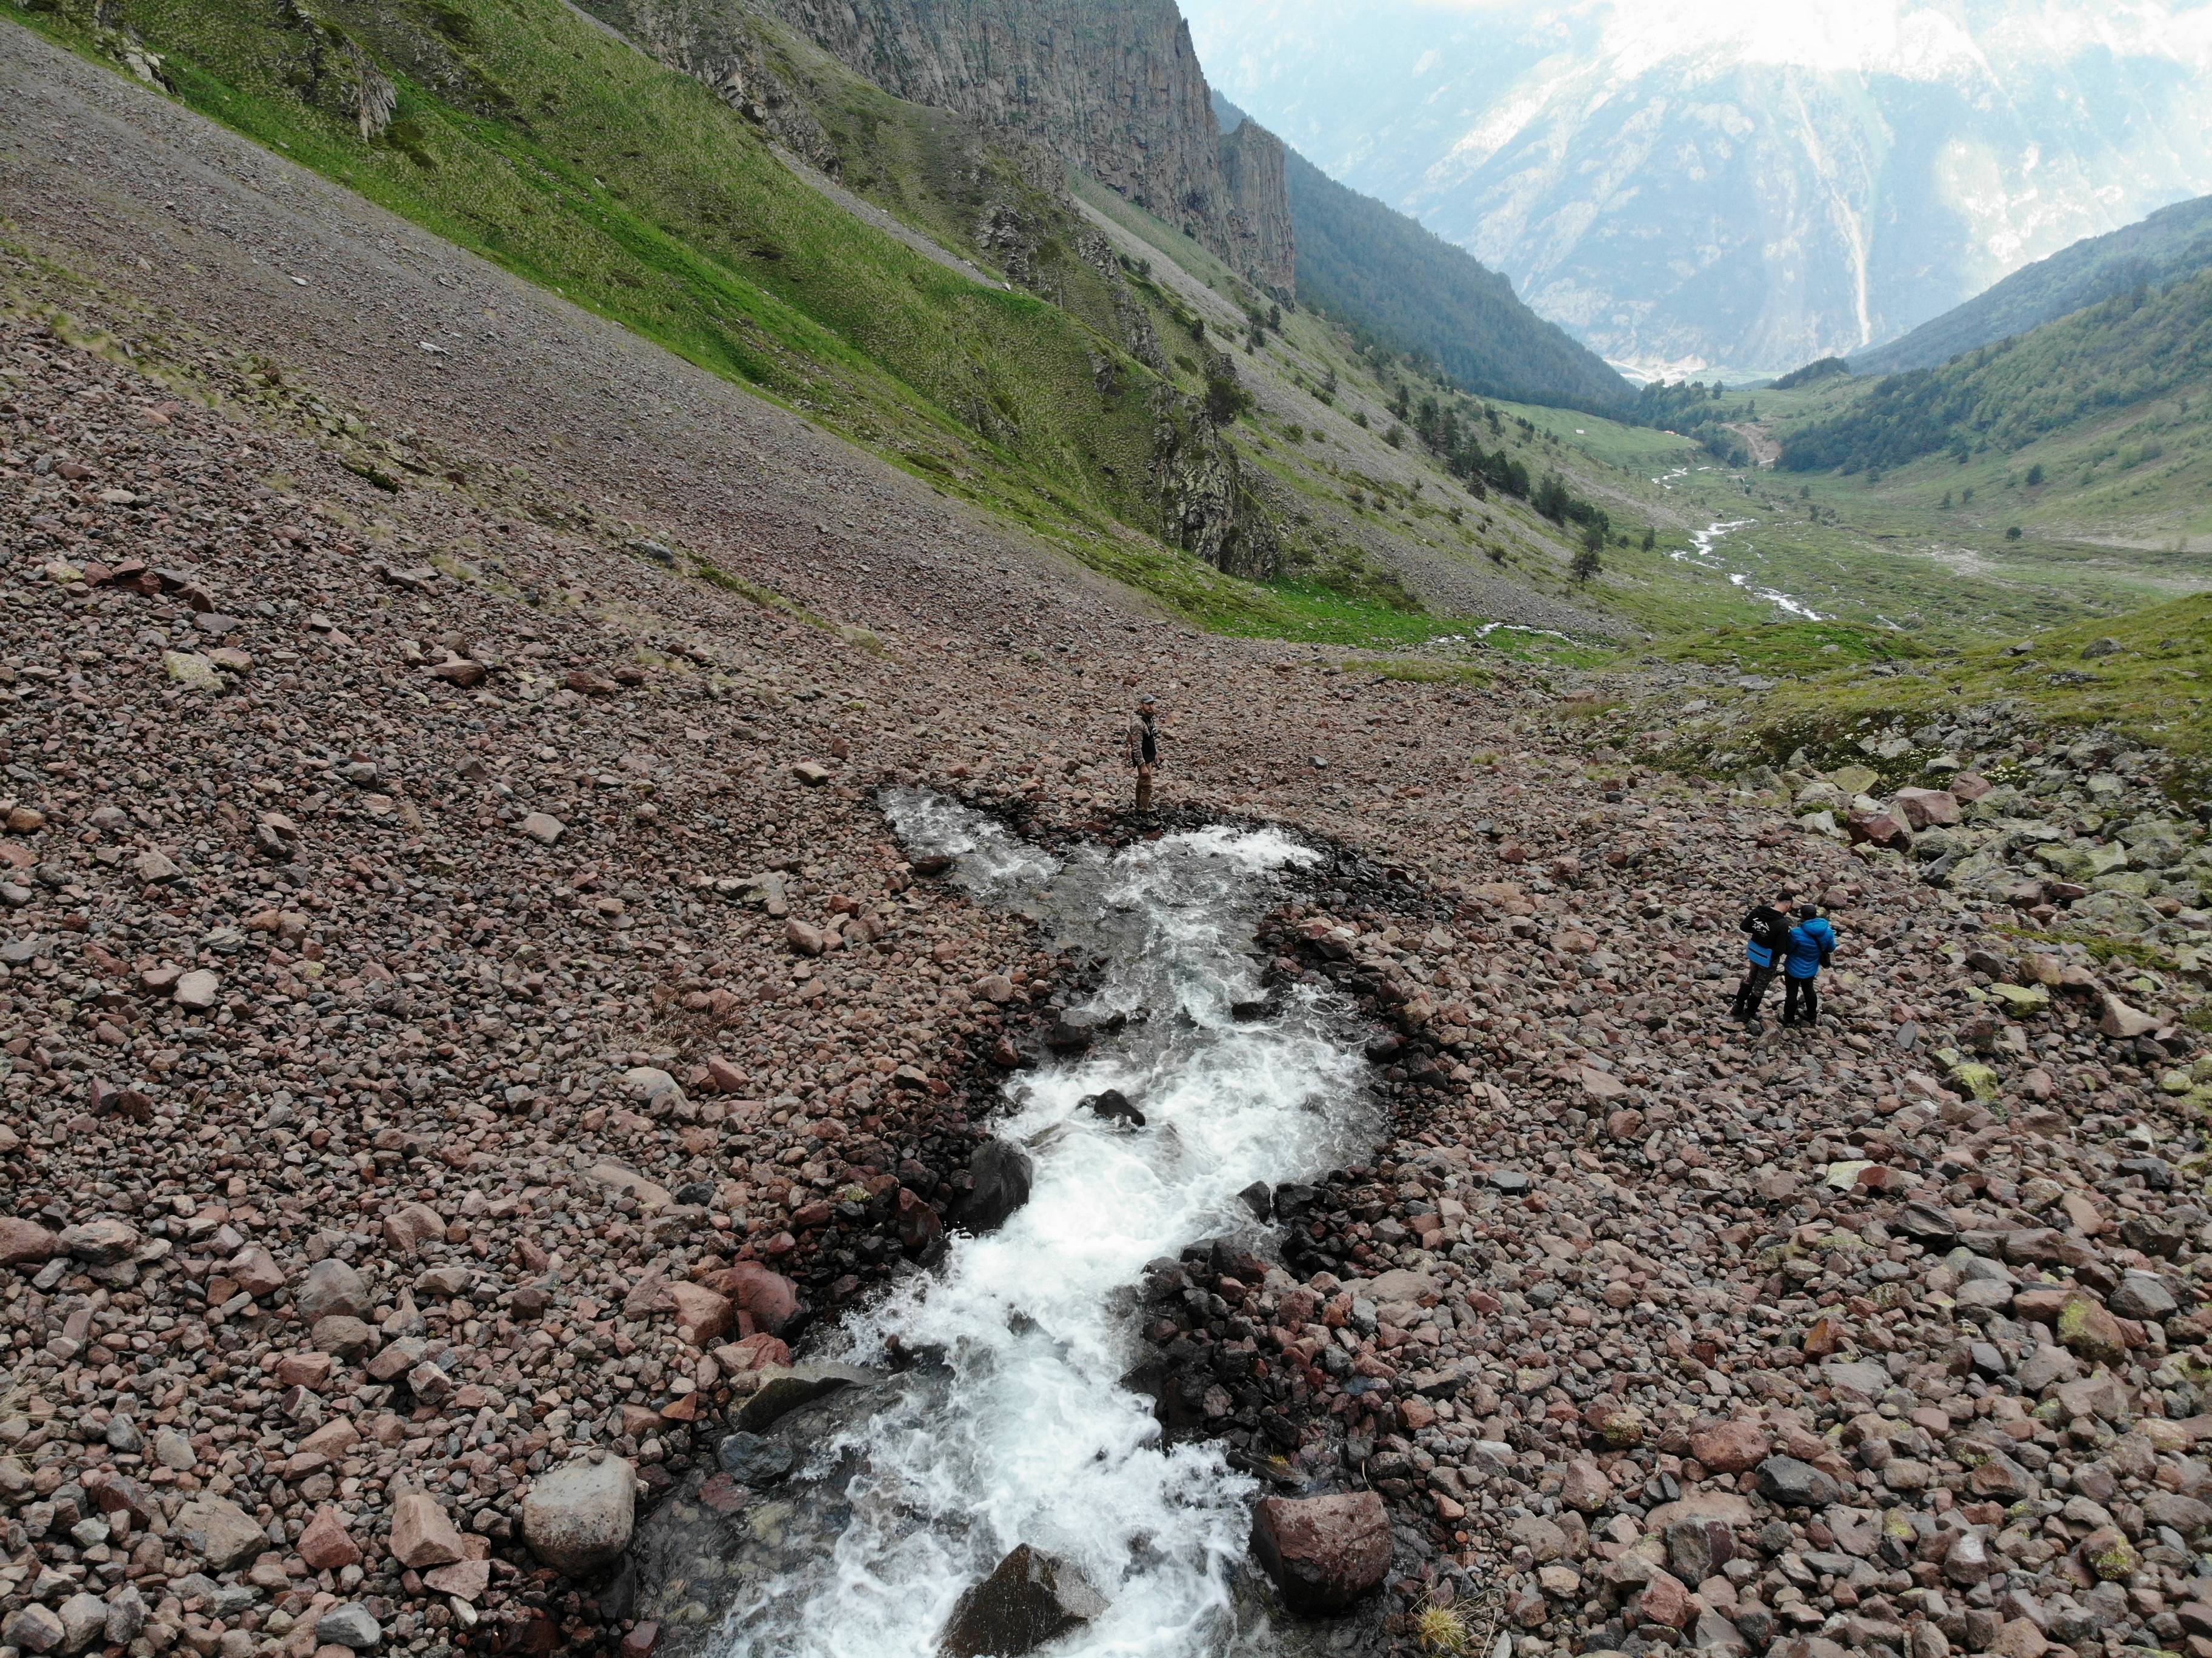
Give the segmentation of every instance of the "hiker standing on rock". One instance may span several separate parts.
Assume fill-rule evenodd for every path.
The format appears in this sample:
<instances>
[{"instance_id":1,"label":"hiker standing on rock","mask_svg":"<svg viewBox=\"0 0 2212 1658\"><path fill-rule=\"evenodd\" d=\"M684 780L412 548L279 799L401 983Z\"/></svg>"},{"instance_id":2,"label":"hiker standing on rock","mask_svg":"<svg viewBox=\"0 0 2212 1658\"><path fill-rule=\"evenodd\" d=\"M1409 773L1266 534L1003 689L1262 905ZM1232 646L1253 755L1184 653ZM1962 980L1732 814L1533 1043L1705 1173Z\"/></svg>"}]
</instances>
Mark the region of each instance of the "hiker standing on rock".
<instances>
[{"instance_id":1,"label":"hiker standing on rock","mask_svg":"<svg viewBox=\"0 0 2212 1658\"><path fill-rule=\"evenodd\" d=\"M1731 1017L1758 1028L1759 1003L1781 965L1787 945L1790 925L1787 913L1789 897L1784 895L1778 906L1762 902L1744 918L1740 929L1749 935L1747 948L1747 969L1733 1001Z\"/></svg>"},{"instance_id":2,"label":"hiker standing on rock","mask_svg":"<svg viewBox=\"0 0 2212 1658\"><path fill-rule=\"evenodd\" d=\"M1809 1029L1815 1023L1819 1010L1815 981L1820 971L1829 964L1838 941L1831 923L1820 916L1817 906L1808 903L1799 908L1797 922L1790 931L1787 950L1784 1008L1782 1023L1786 1028L1801 1024Z\"/></svg>"},{"instance_id":3,"label":"hiker standing on rock","mask_svg":"<svg viewBox=\"0 0 2212 1658\"><path fill-rule=\"evenodd\" d=\"M1148 695L1142 697L1128 727L1126 741L1128 762L1136 771L1135 810L1141 814L1152 811L1154 779L1158 759L1158 741L1156 699Z\"/></svg>"}]
</instances>

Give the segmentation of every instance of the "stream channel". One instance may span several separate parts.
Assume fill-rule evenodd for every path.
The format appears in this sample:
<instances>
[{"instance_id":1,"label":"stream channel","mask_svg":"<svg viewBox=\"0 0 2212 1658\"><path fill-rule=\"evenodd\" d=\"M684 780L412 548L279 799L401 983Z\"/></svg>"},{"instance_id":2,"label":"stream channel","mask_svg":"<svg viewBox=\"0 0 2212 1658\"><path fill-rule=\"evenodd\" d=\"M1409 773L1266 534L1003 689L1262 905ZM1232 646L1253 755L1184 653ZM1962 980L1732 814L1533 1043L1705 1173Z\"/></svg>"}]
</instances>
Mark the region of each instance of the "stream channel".
<instances>
[{"instance_id":1,"label":"stream channel","mask_svg":"<svg viewBox=\"0 0 2212 1658\"><path fill-rule=\"evenodd\" d=\"M1137 1354L1135 1287L1149 1262L1254 1222L1238 1194L1251 1185L1305 1179L1358 1155L1378 1127L1348 1008L1305 987L1262 1000L1253 932L1292 872L1320 855L1275 831L1210 827L1129 845L1049 853L1023 842L994 820L937 794L901 790L884 805L908 852L951 855L951 880L976 902L1026 912L1060 947L1096 964L1096 992L1073 1013L1112 1027L1084 1054L1016 1073L994 1129L1033 1160L1030 1199L993 1233L957 1237L935 1267L914 1272L813 1347L811 1356L883 1370L894 1351L920 1360L880 1386L856 1388L811 1412L799 1468L776 1495L771 1570L749 1571L708 1649L726 1658L933 1658L957 1598L1023 1543L1075 1566L1106 1603L1095 1617L1042 1648L1055 1658L1212 1658L1306 1650L1301 1637L1269 1624L1246 1577L1255 1483L1206 1443L1164 1448L1149 1399L1121 1385ZM1120 1090L1146 1119L1142 1128L1099 1117L1082 1102L1108 1089Z\"/></svg>"}]
</instances>

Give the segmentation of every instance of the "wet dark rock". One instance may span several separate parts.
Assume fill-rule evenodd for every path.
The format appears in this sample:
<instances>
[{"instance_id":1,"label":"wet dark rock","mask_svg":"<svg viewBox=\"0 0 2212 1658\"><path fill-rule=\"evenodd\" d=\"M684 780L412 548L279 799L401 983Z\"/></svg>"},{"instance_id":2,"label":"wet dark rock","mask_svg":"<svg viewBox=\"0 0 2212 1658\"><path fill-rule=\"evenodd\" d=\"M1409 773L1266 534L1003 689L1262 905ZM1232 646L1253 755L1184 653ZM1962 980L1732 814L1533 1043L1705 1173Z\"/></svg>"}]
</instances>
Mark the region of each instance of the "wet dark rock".
<instances>
[{"instance_id":1,"label":"wet dark rock","mask_svg":"<svg viewBox=\"0 0 2212 1658\"><path fill-rule=\"evenodd\" d=\"M973 1187L955 1212L955 1221L972 1232L981 1233L995 1230L1029 1200L1032 1183L1033 1163L1022 1149L1005 1140L992 1139L977 1150L968 1167Z\"/></svg>"},{"instance_id":2,"label":"wet dark rock","mask_svg":"<svg viewBox=\"0 0 2212 1658\"><path fill-rule=\"evenodd\" d=\"M722 1470L744 1484L757 1489L773 1485L788 1475L798 1462L797 1452L791 1446L742 1430L724 1437L716 1447L717 1460Z\"/></svg>"},{"instance_id":3,"label":"wet dark rock","mask_svg":"<svg viewBox=\"0 0 2212 1658\"><path fill-rule=\"evenodd\" d=\"M755 1392L734 1412L732 1419L742 1430L757 1433L793 1411L829 1394L848 1388L869 1386L881 1379L875 1372L848 1365L826 1363L772 1367L758 1373Z\"/></svg>"},{"instance_id":4,"label":"wet dark rock","mask_svg":"<svg viewBox=\"0 0 2212 1658\"><path fill-rule=\"evenodd\" d=\"M1146 1118L1119 1089L1109 1089L1088 1096L1080 1102L1082 1108L1107 1121L1140 1128L1146 1126Z\"/></svg>"},{"instance_id":5,"label":"wet dark rock","mask_svg":"<svg viewBox=\"0 0 2212 1658\"><path fill-rule=\"evenodd\" d=\"M1894 1224L1897 1230L1913 1241L1929 1247L1947 1247L1958 1238L1958 1228L1947 1213L1928 1204L1912 1201L1899 1208Z\"/></svg>"},{"instance_id":6,"label":"wet dark rock","mask_svg":"<svg viewBox=\"0 0 2212 1658\"><path fill-rule=\"evenodd\" d=\"M1758 1467L1755 1477L1759 1494L1778 1505L1788 1507L1819 1507L1836 1501L1839 1489L1832 1478L1809 1464L1784 1455L1767 1457Z\"/></svg>"},{"instance_id":7,"label":"wet dark rock","mask_svg":"<svg viewBox=\"0 0 2212 1658\"><path fill-rule=\"evenodd\" d=\"M988 1578L963 1593L941 1637L939 1649L941 1658L1018 1658L1106 1611L1109 1604L1070 1563L1022 1544L1009 1552Z\"/></svg>"}]
</instances>

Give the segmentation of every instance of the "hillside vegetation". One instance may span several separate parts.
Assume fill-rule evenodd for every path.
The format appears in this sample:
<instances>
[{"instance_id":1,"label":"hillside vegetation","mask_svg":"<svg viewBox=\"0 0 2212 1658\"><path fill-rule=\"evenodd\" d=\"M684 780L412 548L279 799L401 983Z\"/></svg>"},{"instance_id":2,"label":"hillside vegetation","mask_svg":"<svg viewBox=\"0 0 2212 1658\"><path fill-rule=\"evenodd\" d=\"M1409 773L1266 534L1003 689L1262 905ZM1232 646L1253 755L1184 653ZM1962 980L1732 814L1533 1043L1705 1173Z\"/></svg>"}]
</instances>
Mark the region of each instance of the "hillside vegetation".
<instances>
[{"instance_id":1,"label":"hillside vegetation","mask_svg":"<svg viewBox=\"0 0 2212 1658\"><path fill-rule=\"evenodd\" d=\"M1506 278L1402 215L1333 180L1293 150L1287 156L1289 187L1298 250L1300 296L1393 351L1425 353L1453 382L1479 394L1599 412L1620 412L1633 395L1627 383L1599 357L1522 303Z\"/></svg>"},{"instance_id":2,"label":"hillside vegetation","mask_svg":"<svg viewBox=\"0 0 2212 1658\"><path fill-rule=\"evenodd\" d=\"M1854 373L1876 374L1937 366L1959 354L2029 330L2145 285L2164 285L2194 275L2212 264L2212 196L2174 204L2114 233L2082 240L2014 273L1973 299L1918 326L1897 340L1856 355L1849 364Z\"/></svg>"},{"instance_id":3,"label":"hillside vegetation","mask_svg":"<svg viewBox=\"0 0 2212 1658\"><path fill-rule=\"evenodd\" d=\"M2069 426L2201 386L2212 366L2212 271L2157 293L2140 288L2030 333L1979 349L1942 366L1886 377L1843 411L1805 424L1784 436L1780 465L1792 471L1888 469L1945 451L1961 464L1982 450L2013 451Z\"/></svg>"}]
</instances>

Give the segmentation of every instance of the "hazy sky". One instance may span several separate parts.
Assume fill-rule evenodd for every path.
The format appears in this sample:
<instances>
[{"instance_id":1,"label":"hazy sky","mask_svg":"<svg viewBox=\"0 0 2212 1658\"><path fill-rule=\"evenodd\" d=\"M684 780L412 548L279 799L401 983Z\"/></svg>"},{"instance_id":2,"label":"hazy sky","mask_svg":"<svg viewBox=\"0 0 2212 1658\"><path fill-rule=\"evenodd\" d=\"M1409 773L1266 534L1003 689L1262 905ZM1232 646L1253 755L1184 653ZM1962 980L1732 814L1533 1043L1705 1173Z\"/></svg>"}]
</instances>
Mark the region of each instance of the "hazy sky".
<instances>
[{"instance_id":1,"label":"hazy sky","mask_svg":"<svg viewBox=\"0 0 2212 1658\"><path fill-rule=\"evenodd\" d=\"M1458 25L1477 21L1493 37L1500 23L1520 19L1530 40L1542 40L1567 26L1578 34L1601 20L1605 52L1631 74L1662 56L1723 47L1737 61L1793 64L1817 69L1876 70L1913 77L1936 76L1981 55L1975 40L1996 35L2006 51L2027 56L2068 57L2100 46L2122 56L2162 58L2212 67L2212 3L2205 0L1570 0L1570 3L1530 4L1527 0L1182 0L1201 54L1256 46L1273 30L1338 29L1352 18L1374 21L1401 39L1418 35L1425 12L1439 47L1448 46Z\"/></svg>"}]
</instances>

